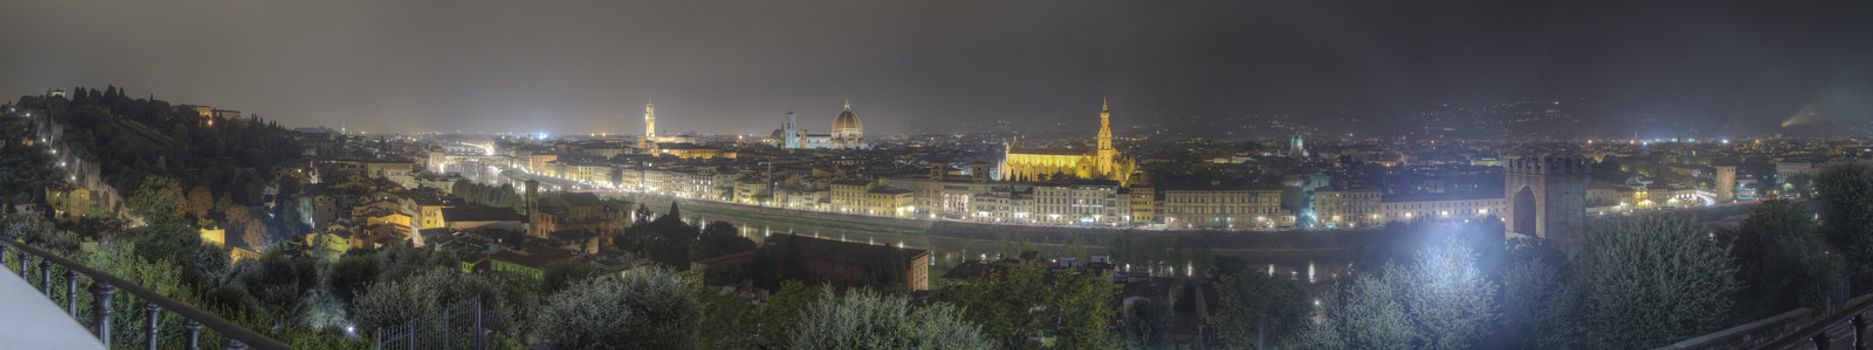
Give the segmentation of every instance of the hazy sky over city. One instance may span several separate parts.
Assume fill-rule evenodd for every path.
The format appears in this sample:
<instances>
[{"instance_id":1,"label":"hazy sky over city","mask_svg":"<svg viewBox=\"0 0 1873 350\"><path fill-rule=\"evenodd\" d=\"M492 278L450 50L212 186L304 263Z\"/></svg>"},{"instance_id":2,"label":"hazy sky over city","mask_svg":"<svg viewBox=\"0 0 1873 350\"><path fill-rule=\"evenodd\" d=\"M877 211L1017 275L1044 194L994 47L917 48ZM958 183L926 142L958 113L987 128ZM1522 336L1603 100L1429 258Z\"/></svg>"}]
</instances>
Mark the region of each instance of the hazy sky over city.
<instances>
[{"instance_id":1,"label":"hazy sky over city","mask_svg":"<svg viewBox=\"0 0 1873 350\"><path fill-rule=\"evenodd\" d=\"M1637 111L1664 111L1717 120L1772 124L1816 101L1863 106L1873 93L1873 6L1870 1L1292 1L951 0L947 1L729 1L707 0L603 1L413 0L401 1L51 1L27 0L0 5L0 87L8 96L43 92L46 88L116 84L135 94L252 112L291 125L347 125L354 129L411 131L452 129L569 132L642 130L642 104L655 98L662 128L669 132L766 132L779 126L786 111L798 111L803 127L824 131L848 98L871 133L950 129L967 121L1093 119L1101 95L1112 96L1116 124L1163 116L1394 109L1432 103L1478 104L1525 98L1586 98Z\"/></svg>"}]
</instances>

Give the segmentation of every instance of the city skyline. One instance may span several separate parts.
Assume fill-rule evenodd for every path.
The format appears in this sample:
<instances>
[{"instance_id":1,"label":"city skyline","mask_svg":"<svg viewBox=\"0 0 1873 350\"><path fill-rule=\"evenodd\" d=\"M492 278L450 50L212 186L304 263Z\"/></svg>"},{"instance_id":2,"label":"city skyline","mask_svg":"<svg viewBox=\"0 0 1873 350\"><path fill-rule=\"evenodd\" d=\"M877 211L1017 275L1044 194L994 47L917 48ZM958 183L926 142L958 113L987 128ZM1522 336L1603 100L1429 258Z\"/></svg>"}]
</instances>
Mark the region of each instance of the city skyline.
<instances>
[{"instance_id":1,"label":"city skyline","mask_svg":"<svg viewBox=\"0 0 1873 350\"><path fill-rule=\"evenodd\" d=\"M537 0L123 1L67 0L10 3L0 28L0 114L0 291L0 348L485 349L1814 349L1865 348L1873 306L1873 39L1873 0L1283 1L970 0L926 2L839 0Z\"/></svg>"},{"instance_id":2,"label":"city skyline","mask_svg":"<svg viewBox=\"0 0 1873 350\"><path fill-rule=\"evenodd\" d=\"M494 4L250 3L227 6L204 4L27 3L0 36L31 49L0 57L8 75L18 77L0 89L22 94L76 86L125 85L135 94L247 111L294 126L326 125L378 131L471 130L566 133L627 132L641 127L636 111L647 98L664 103L668 132L764 133L780 125L787 110L798 113L803 127L816 130L850 98L879 135L915 130L953 131L961 126L1007 120L1022 128L1078 120L1091 113L1086 101L1112 95L1120 124L1168 118L1342 112L1384 116L1438 103L1473 106L1525 99L1588 99L1610 111L1700 122L1736 123L1759 133L1812 111L1822 120L1865 121L1869 45L1849 34L1864 31L1866 4L1820 1L1769 4L1703 3L1694 12L1669 4L1631 4L1597 1L1565 4L1200 4L1165 6L1107 2L892 4L813 2L774 4L674 3L558 3L512 9Z\"/></svg>"}]
</instances>

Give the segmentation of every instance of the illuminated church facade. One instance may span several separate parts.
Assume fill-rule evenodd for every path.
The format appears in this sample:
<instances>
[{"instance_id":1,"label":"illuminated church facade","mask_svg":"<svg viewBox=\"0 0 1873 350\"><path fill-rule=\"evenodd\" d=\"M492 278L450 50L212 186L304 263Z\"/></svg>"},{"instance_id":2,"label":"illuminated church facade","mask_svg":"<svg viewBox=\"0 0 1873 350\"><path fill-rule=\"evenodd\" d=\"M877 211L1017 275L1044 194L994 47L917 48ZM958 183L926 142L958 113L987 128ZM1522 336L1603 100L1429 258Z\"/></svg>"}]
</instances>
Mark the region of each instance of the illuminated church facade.
<instances>
[{"instance_id":1,"label":"illuminated church facade","mask_svg":"<svg viewBox=\"0 0 1873 350\"><path fill-rule=\"evenodd\" d=\"M848 99L841 113L836 116L830 134L814 134L796 127L796 115L792 112L787 112L786 121L782 128L775 130L770 137L775 146L784 149L867 149L871 147L864 135L861 121L852 109Z\"/></svg>"},{"instance_id":2,"label":"illuminated church facade","mask_svg":"<svg viewBox=\"0 0 1873 350\"><path fill-rule=\"evenodd\" d=\"M1109 180L1127 186L1142 178L1133 159L1119 154L1113 145L1110 124L1109 104L1102 100L1100 115L1100 125L1097 137L1097 146L1092 150L1079 149L1021 148L1017 140L1005 146L1004 160L1000 165L1001 179L1005 181L1025 181L1030 182L1072 180Z\"/></svg>"}]
</instances>

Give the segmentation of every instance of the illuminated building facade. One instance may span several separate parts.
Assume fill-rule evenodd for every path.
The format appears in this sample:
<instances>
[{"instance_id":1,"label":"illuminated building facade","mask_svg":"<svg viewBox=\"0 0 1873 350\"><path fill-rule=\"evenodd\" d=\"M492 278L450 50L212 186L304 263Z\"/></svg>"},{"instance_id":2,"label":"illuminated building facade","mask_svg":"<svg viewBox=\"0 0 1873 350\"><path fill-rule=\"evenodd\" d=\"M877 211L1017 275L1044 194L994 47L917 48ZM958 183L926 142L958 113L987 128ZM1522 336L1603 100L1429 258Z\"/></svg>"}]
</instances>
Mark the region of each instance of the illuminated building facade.
<instances>
[{"instance_id":1,"label":"illuminated building facade","mask_svg":"<svg viewBox=\"0 0 1873 350\"><path fill-rule=\"evenodd\" d=\"M1330 227L1374 227L1386 222L1385 216L1379 212L1381 197L1380 190L1369 188L1357 188L1355 189L1318 191L1314 197L1315 212L1319 222Z\"/></svg>"},{"instance_id":2,"label":"illuminated building facade","mask_svg":"<svg viewBox=\"0 0 1873 350\"><path fill-rule=\"evenodd\" d=\"M852 111L848 100L845 105L844 110L836 117L830 134L815 134L806 129L798 128L796 122L796 114L788 111L786 120L782 127L773 132L771 141L777 147L783 149L864 149L869 148L869 142L864 138L862 125L856 113Z\"/></svg>"},{"instance_id":3,"label":"illuminated building facade","mask_svg":"<svg viewBox=\"0 0 1873 350\"><path fill-rule=\"evenodd\" d=\"M1736 179L1736 166L1732 165L1718 165L1713 167L1715 171L1715 185L1714 191L1717 203L1728 203L1733 201L1735 197Z\"/></svg>"},{"instance_id":4,"label":"illuminated building facade","mask_svg":"<svg viewBox=\"0 0 1873 350\"><path fill-rule=\"evenodd\" d=\"M1053 224L1109 225L1129 221L1129 196L1120 194L1116 183L1106 182L1088 182L1084 183L1052 183L1036 185L1033 189L1034 222Z\"/></svg>"},{"instance_id":5,"label":"illuminated building facade","mask_svg":"<svg viewBox=\"0 0 1873 350\"><path fill-rule=\"evenodd\" d=\"M1164 189L1162 206L1166 224L1174 227L1193 228L1272 228L1287 219L1280 207L1281 190L1276 188L1208 188L1204 189Z\"/></svg>"},{"instance_id":6,"label":"illuminated building facade","mask_svg":"<svg viewBox=\"0 0 1873 350\"><path fill-rule=\"evenodd\" d=\"M645 132L643 137L639 141L639 148L647 150L653 148L656 142L656 138L655 127L656 119L654 107L654 103L647 102L645 109L644 119L645 123Z\"/></svg>"},{"instance_id":7,"label":"illuminated building facade","mask_svg":"<svg viewBox=\"0 0 1873 350\"><path fill-rule=\"evenodd\" d=\"M781 148L788 149L798 149L802 147L802 131L797 129L796 124L796 114L790 110L786 115L786 121L783 128L782 141Z\"/></svg>"},{"instance_id":8,"label":"illuminated building facade","mask_svg":"<svg viewBox=\"0 0 1873 350\"><path fill-rule=\"evenodd\" d=\"M830 148L837 149L862 149L869 147L863 135L862 125L856 114L852 111L849 101L847 101L842 112L835 118L830 141Z\"/></svg>"},{"instance_id":9,"label":"illuminated building facade","mask_svg":"<svg viewBox=\"0 0 1873 350\"><path fill-rule=\"evenodd\" d=\"M1097 145L1094 150L1019 148L1018 141L1005 147L1004 161L1001 165L1001 179L1007 181L1041 181L1078 179L1085 180L1106 180L1115 181L1122 185L1131 184L1137 168L1134 160L1119 154L1113 146L1109 120L1109 105L1102 100Z\"/></svg>"}]
</instances>

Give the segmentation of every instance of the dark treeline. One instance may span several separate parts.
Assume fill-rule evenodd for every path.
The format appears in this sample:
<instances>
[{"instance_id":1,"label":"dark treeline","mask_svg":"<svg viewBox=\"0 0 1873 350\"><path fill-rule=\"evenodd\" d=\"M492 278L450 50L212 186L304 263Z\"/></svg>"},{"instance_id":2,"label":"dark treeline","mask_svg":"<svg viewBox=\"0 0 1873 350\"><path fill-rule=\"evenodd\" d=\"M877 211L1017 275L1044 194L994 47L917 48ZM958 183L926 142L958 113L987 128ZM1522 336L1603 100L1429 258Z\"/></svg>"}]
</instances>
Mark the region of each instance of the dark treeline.
<instances>
[{"instance_id":1,"label":"dark treeline","mask_svg":"<svg viewBox=\"0 0 1873 350\"><path fill-rule=\"evenodd\" d=\"M64 138L82 160L109 165L100 167L104 180L122 191L130 191L146 176L163 176L178 179L186 187L205 185L214 193L227 194L235 203L252 205L261 200L267 186L272 185L276 170L300 157L301 149L290 131L253 113L244 118L204 118L191 108L156 99L130 97L120 88L112 86L102 90L77 87L65 97L23 96L16 102L19 106L46 110L65 127Z\"/></svg>"},{"instance_id":2,"label":"dark treeline","mask_svg":"<svg viewBox=\"0 0 1873 350\"><path fill-rule=\"evenodd\" d=\"M452 187L451 194L460 197L466 202L490 207L503 208L511 208L517 212L525 214L525 202L521 194L517 193L516 188L511 185L492 186L465 181L456 181Z\"/></svg>"}]
</instances>

